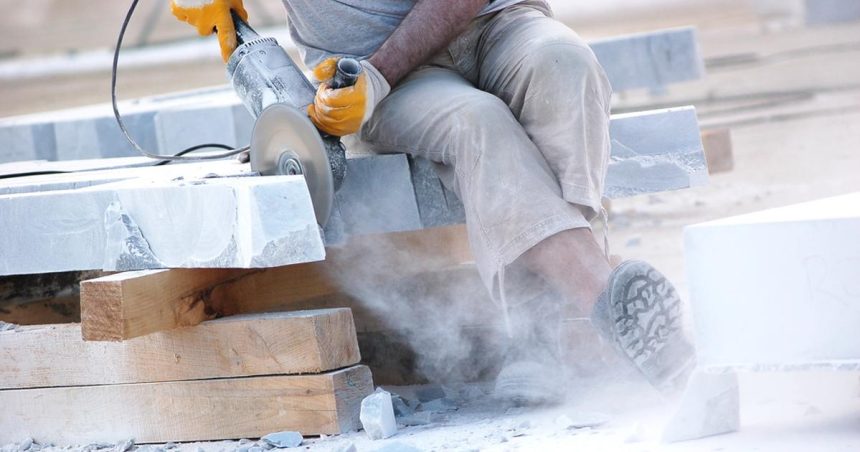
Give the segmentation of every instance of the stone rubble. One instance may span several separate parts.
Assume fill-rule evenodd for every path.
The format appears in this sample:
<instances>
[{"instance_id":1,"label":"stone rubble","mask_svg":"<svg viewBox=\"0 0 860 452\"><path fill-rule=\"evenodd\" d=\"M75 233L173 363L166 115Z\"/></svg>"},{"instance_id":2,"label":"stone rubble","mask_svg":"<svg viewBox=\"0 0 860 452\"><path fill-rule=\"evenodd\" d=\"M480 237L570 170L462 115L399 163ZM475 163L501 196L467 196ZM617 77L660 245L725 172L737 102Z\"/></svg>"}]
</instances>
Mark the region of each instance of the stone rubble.
<instances>
[{"instance_id":1,"label":"stone rubble","mask_svg":"<svg viewBox=\"0 0 860 452\"><path fill-rule=\"evenodd\" d=\"M263 436L260 442L271 445L275 448L294 448L300 446L303 441L303 437L299 432L291 431L285 431L281 432L273 433Z\"/></svg>"},{"instance_id":2,"label":"stone rubble","mask_svg":"<svg viewBox=\"0 0 860 452\"><path fill-rule=\"evenodd\" d=\"M364 398L361 403L360 416L361 423L365 431L370 438L375 440L388 438L397 433L397 429L392 402L391 394L379 388L374 393Z\"/></svg>"}]
</instances>

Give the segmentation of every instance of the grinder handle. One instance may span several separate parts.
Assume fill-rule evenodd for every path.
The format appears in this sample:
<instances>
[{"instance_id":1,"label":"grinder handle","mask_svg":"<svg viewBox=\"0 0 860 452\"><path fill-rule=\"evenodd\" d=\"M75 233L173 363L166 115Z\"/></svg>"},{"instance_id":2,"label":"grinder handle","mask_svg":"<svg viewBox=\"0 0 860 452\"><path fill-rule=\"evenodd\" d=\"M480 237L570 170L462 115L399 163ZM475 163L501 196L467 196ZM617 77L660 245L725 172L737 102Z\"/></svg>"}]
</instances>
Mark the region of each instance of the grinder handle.
<instances>
[{"instance_id":1,"label":"grinder handle","mask_svg":"<svg viewBox=\"0 0 860 452\"><path fill-rule=\"evenodd\" d=\"M338 60L335 74L329 86L333 89L337 89L351 86L355 84L363 69L359 62L355 59L351 58L342 58Z\"/></svg>"},{"instance_id":2,"label":"grinder handle","mask_svg":"<svg viewBox=\"0 0 860 452\"><path fill-rule=\"evenodd\" d=\"M237 46L241 45L245 43L260 38L259 34L248 25L235 11L231 10L231 16L234 23L235 31L236 29Z\"/></svg>"}]
</instances>

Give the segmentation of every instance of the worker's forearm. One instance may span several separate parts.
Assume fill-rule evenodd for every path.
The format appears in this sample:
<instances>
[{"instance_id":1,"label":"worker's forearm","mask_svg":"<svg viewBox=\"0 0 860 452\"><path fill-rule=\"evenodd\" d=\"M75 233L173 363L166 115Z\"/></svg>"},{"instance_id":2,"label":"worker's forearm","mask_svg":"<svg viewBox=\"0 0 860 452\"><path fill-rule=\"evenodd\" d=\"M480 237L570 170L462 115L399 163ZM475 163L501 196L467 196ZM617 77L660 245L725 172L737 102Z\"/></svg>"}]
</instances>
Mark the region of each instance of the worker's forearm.
<instances>
[{"instance_id":1,"label":"worker's forearm","mask_svg":"<svg viewBox=\"0 0 860 452\"><path fill-rule=\"evenodd\" d=\"M487 4L489 0L420 0L386 41L369 59L370 63L379 70L392 87L408 73L446 46L464 30L479 11Z\"/></svg>"}]
</instances>

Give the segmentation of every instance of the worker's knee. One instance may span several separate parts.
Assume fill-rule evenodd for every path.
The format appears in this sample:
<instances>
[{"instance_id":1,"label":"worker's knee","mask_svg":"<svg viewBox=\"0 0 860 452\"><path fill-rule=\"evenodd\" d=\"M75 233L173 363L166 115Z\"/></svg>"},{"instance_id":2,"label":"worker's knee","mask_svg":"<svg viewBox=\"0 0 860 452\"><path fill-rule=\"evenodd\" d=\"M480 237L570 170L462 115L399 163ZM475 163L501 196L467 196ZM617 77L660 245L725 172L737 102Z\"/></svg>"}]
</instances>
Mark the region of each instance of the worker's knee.
<instances>
[{"instance_id":1,"label":"worker's knee","mask_svg":"<svg viewBox=\"0 0 860 452\"><path fill-rule=\"evenodd\" d=\"M563 37L554 37L537 41L532 44L532 48L523 61L523 65L531 74L531 86L541 87L557 95L542 97L548 101L554 101L570 103L570 99L563 94L594 96L608 108L612 92L610 84L604 71L591 49L577 41Z\"/></svg>"},{"instance_id":2,"label":"worker's knee","mask_svg":"<svg viewBox=\"0 0 860 452\"><path fill-rule=\"evenodd\" d=\"M473 92L458 99L452 115L450 123L456 130L471 133L483 133L487 129L482 125L491 124L503 124L510 125L516 122L507 105L497 96L478 90Z\"/></svg>"}]
</instances>

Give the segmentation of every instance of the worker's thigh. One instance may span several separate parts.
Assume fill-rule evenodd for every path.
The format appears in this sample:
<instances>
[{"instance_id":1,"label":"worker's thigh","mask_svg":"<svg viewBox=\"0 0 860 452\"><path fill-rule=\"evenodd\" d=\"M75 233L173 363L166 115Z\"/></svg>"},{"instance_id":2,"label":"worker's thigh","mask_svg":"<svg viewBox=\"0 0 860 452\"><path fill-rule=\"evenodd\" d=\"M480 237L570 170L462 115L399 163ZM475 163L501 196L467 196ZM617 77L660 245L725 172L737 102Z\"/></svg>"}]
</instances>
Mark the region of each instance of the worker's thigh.
<instances>
[{"instance_id":1,"label":"worker's thigh","mask_svg":"<svg viewBox=\"0 0 860 452\"><path fill-rule=\"evenodd\" d=\"M373 116L361 130L361 139L376 152L405 152L437 162L438 172L446 185L459 195L464 204L470 243L485 282L491 287L494 274L500 266L509 264L526 250L547 237L566 229L589 226L580 211L562 198L560 185L540 152L504 102L494 95L478 89L453 70L441 67L427 67L418 70L398 85L377 107Z\"/></svg>"},{"instance_id":2,"label":"worker's thigh","mask_svg":"<svg viewBox=\"0 0 860 452\"><path fill-rule=\"evenodd\" d=\"M499 97L506 104L541 152L561 184L566 201L591 207L593 212L599 210L610 147L609 130L611 89L607 77L590 48L574 31L547 15L548 11L538 4L509 7L490 19L481 29L467 32L459 39L467 42L451 44L451 53L455 63L476 86Z\"/></svg>"}]
</instances>

